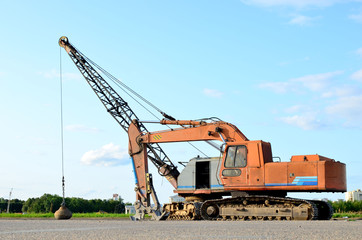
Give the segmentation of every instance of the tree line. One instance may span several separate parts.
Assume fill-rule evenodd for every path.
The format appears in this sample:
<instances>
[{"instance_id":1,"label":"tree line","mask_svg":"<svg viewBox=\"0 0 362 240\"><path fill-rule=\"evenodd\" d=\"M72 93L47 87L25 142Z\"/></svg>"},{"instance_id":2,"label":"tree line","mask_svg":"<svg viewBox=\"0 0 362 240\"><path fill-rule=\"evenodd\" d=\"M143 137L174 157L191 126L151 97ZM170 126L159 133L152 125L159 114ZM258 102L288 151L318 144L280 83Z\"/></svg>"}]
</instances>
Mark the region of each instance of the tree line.
<instances>
[{"instance_id":1,"label":"tree line","mask_svg":"<svg viewBox=\"0 0 362 240\"><path fill-rule=\"evenodd\" d=\"M124 203L123 199L117 200L110 199L110 200L93 199L89 200L81 198L70 197L72 198L65 198L65 202L68 209L74 213L88 213L97 212L101 211L109 213L125 213L125 205L130 203ZM44 194L43 196L36 198L30 198L25 201L17 199L11 200L10 208L10 212L15 213L27 212L32 213L47 213L51 212L53 213L58 210L63 200L59 195ZM8 200L0 198L0 212L6 212L7 210Z\"/></svg>"},{"instance_id":2,"label":"tree line","mask_svg":"<svg viewBox=\"0 0 362 240\"><path fill-rule=\"evenodd\" d=\"M347 212L362 212L362 201L345 201L339 200L341 201L332 202L332 204L333 208L336 213Z\"/></svg>"},{"instance_id":3,"label":"tree line","mask_svg":"<svg viewBox=\"0 0 362 240\"><path fill-rule=\"evenodd\" d=\"M25 201L17 199L12 199L10 203L11 203L10 205L9 212L22 212L23 203L25 202ZM0 198L0 213L5 212L7 212L8 200L9 199Z\"/></svg>"},{"instance_id":4,"label":"tree line","mask_svg":"<svg viewBox=\"0 0 362 240\"><path fill-rule=\"evenodd\" d=\"M66 206L74 213L89 213L103 211L109 213L125 213L125 205L132 205L129 203L124 203L123 199L117 200L112 199L108 200L94 199L88 200L81 198L70 197L65 199ZM47 213L51 212L53 213L58 210L62 202L62 197L57 195L45 194L43 196L36 198L30 198L26 201L17 199L12 199L11 202L9 212L14 213L28 212L31 213ZM339 200L341 201L329 202L332 204L333 208L336 213L345 212L362 212L362 201L343 201ZM7 212L8 200L0 197L0 212Z\"/></svg>"}]
</instances>

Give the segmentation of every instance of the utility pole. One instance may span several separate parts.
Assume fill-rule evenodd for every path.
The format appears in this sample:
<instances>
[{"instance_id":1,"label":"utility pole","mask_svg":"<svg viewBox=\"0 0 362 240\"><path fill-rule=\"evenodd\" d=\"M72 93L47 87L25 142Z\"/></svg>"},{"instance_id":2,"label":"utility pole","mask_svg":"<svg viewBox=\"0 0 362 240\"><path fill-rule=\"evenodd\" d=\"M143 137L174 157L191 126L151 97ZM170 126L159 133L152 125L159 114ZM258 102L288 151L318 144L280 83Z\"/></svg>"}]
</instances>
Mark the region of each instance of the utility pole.
<instances>
[{"instance_id":1,"label":"utility pole","mask_svg":"<svg viewBox=\"0 0 362 240\"><path fill-rule=\"evenodd\" d=\"M7 213L9 213L10 208L10 204L12 192L13 188L12 187L9 195L9 196L7 208Z\"/></svg>"}]
</instances>

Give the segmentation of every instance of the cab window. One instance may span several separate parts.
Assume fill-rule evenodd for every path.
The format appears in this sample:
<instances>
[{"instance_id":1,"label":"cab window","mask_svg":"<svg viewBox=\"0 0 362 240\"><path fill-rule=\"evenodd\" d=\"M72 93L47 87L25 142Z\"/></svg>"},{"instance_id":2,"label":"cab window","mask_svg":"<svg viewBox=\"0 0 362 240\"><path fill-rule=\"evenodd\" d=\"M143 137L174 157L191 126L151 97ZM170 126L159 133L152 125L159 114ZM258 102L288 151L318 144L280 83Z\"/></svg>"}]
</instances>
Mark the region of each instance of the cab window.
<instances>
[{"instance_id":1,"label":"cab window","mask_svg":"<svg viewBox=\"0 0 362 240\"><path fill-rule=\"evenodd\" d=\"M247 164L247 149L245 145L240 145L242 146L229 146L227 150L227 153L225 161L225 167L229 168L233 168L237 167L242 168L246 166Z\"/></svg>"}]
</instances>

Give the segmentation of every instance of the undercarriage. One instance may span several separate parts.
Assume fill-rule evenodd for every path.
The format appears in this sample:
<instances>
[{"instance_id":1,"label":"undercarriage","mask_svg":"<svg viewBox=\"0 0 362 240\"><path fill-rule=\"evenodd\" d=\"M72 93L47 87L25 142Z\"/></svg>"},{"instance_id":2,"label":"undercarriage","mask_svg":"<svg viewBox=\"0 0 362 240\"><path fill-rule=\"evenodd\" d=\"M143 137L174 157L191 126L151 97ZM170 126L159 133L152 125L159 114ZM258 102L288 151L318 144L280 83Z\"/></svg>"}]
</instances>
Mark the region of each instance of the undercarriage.
<instances>
[{"instance_id":1,"label":"undercarriage","mask_svg":"<svg viewBox=\"0 0 362 240\"><path fill-rule=\"evenodd\" d=\"M327 202L316 200L306 200L283 197L263 196L245 196L243 197L236 197L221 199L208 200L201 202L182 202L165 204L163 208L164 214L163 220L329 220L333 214L333 207Z\"/></svg>"}]
</instances>

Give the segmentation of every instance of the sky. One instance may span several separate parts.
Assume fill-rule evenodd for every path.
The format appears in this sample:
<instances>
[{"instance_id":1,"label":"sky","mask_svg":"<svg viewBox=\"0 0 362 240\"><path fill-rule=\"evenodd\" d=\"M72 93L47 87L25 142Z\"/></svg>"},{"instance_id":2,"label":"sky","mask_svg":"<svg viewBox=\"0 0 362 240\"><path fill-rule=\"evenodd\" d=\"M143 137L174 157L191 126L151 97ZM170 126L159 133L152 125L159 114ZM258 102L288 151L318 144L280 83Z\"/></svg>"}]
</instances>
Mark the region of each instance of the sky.
<instances>
[{"instance_id":1,"label":"sky","mask_svg":"<svg viewBox=\"0 0 362 240\"><path fill-rule=\"evenodd\" d=\"M58 42L60 36L67 36L70 42L86 55L166 113L178 119L195 119L215 117L234 124L250 139L270 142L274 156L289 162L291 155L318 154L346 163L347 168L347 187L349 191L362 188L362 160L360 155L362 131L362 0L223 0L197 0L71 1L50 1L1 1L0 74L1 91L0 98L1 123L0 128L0 197L7 198L12 187L12 198L25 199L39 197L45 193L61 195L62 164L61 159L60 88L60 63L62 67L63 91L64 151L65 194L70 197L109 199L116 192L127 202L135 202L134 179L128 151L128 136L107 112ZM182 171L179 161L186 161L201 154L186 143L161 145L171 159ZM161 203L168 202L168 197L174 195L171 185L150 166L154 179L154 184ZM344 199L344 193L297 193L289 197ZM156 120L153 116L125 95L126 100L141 120ZM199 142L198 147L209 156L218 156L218 152ZM152 125L148 129L158 130L160 126ZM122 97L123 91L115 88Z\"/></svg>"}]
</instances>

